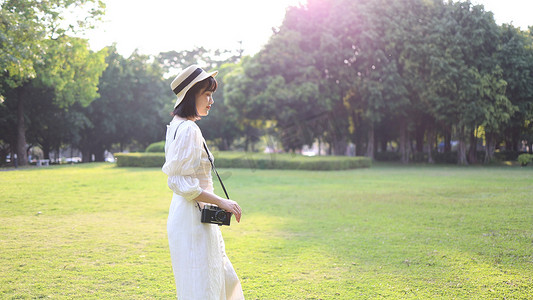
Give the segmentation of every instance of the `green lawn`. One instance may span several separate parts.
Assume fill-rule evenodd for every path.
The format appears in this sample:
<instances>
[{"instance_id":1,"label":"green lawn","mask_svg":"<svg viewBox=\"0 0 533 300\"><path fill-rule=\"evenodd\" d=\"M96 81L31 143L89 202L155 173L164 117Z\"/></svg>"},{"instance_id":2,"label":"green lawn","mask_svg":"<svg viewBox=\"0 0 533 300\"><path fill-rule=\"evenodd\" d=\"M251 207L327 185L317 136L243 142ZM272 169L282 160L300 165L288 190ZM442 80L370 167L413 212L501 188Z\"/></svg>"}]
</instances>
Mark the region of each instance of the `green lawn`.
<instances>
[{"instance_id":1,"label":"green lawn","mask_svg":"<svg viewBox=\"0 0 533 300\"><path fill-rule=\"evenodd\" d=\"M247 299L327 299L410 298L414 299L447 298L533 299L533 168L503 167L409 166L375 165L371 168L346 171L296 171L233 169L220 169L230 195L242 205L244 212L242 223L223 228L227 253L241 279ZM166 176L158 169L118 168L110 164L86 164L0 172L0 299L69 298L98 299L173 299L175 294L166 234L166 219L172 192L166 187Z\"/></svg>"}]
</instances>

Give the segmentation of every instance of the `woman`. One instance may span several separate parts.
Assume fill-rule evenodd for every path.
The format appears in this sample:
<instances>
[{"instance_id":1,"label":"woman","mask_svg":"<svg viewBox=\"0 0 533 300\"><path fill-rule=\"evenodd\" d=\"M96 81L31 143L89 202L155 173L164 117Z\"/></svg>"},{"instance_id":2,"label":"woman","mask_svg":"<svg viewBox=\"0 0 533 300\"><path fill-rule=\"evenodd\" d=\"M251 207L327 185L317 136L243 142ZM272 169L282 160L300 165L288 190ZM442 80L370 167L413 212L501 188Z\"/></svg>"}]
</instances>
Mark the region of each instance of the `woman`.
<instances>
[{"instance_id":1,"label":"woman","mask_svg":"<svg viewBox=\"0 0 533 300\"><path fill-rule=\"evenodd\" d=\"M196 299L206 300L215 299L244 299L240 282L225 252L224 242L218 225L200 223L201 213L199 209L206 203L214 204L225 210L234 214L238 223L241 216L241 209L235 201L222 198L214 194L211 173L211 167L201 131L195 122L208 114L214 102L212 96L217 87L215 77L217 72L208 73L194 65L182 71L171 83L171 88L177 96L173 114L173 119L167 127L165 150L166 161L161 170L168 175L168 185L174 193L169 211L167 227L171 257L178 298L183 300Z\"/></svg>"}]
</instances>

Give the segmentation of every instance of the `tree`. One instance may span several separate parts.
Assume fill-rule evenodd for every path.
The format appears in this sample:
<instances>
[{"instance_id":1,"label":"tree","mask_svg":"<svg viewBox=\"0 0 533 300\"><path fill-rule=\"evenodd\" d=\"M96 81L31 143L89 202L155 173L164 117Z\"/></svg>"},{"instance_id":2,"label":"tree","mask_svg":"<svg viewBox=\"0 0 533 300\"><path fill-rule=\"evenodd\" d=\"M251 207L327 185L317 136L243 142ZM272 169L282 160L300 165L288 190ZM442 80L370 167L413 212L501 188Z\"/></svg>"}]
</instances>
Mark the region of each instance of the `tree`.
<instances>
[{"instance_id":1,"label":"tree","mask_svg":"<svg viewBox=\"0 0 533 300\"><path fill-rule=\"evenodd\" d=\"M118 144L121 151L127 146L134 144L143 149L149 144L163 139L166 119L169 111L168 107L173 104L172 99L172 92L163 79L163 70L157 61L152 57L135 52L127 59L118 54L115 45L108 47L109 55L106 59L107 68L103 72L98 85L100 96L86 107L79 105L75 106L76 111L85 116L86 122L83 122L73 142L82 152L84 162L89 162L93 154L96 161L104 161L104 150L110 150L113 144Z\"/></svg>"},{"instance_id":2,"label":"tree","mask_svg":"<svg viewBox=\"0 0 533 300\"><path fill-rule=\"evenodd\" d=\"M505 102L507 98L502 98L504 90L499 82L493 76L498 76L498 67L494 60L498 45L494 43L498 36L498 28L491 13L485 12L482 6L473 6L470 1L451 3L443 6L442 16L435 27L435 33L431 35L432 41L436 46L437 54L431 57L431 69L428 87L425 97L429 100L432 115L447 127L452 127L459 142L458 153L458 164L468 164L466 153L466 141L469 134L482 123L487 121L488 111L495 101ZM486 82L498 82L498 86L490 90L486 90ZM506 115L508 111L498 110L496 113ZM506 103L499 107L511 108ZM503 121L506 116L502 116L499 120Z\"/></svg>"},{"instance_id":3,"label":"tree","mask_svg":"<svg viewBox=\"0 0 533 300\"><path fill-rule=\"evenodd\" d=\"M76 102L86 106L98 95L97 90L98 79L105 66L104 62L105 50L95 53L89 49L87 40L63 36L53 40L49 40L42 42L48 50L43 56L41 62L34 65L36 76L14 89L6 89L7 99L17 99L18 116L17 139L24 135L24 155L26 151L26 127L32 130L30 144L37 143L42 146L47 157L51 146L57 150L67 134L64 130L73 130L70 126L64 123L67 119L64 110ZM56 128L60 124L65 125L64 129ZM46 128L55 128L55 130L42 131ZM22 129L20 125L21 121L25 125ZM23 112L20 108L24 108L23 103L26 107ZM39 116L42 114L50 114L45 116ZM19 131L24 128L23 134Z\"/></svg>"},{"instance_id":4,"label":"tree","mask_svg":"<svg viewBox=\"0 0 533 300\"><path fill-rule=\"evenodd\" d=\"M242 57L242 48L235 51L218 49L214 50L205 49L204 47L197 47L191 50L175 51L161 52L156 58L160 65L164 68L167 73L183 69L193 64L201 65L207 69L217 69L227 63L237 63Z\"/></svg>"},{"instance_id":5,"label":"tree","mask_svg":"<svg viewBox=\"0 0 533 300\"><path fill-rule=\"evenodd\" d=\"M500 30L499 42L500 46L496 57L498 64L502 69L502 76L507 84L505 91L507 97L517 108L506 127L499 131L504 134L506 144L506 149L517 151L521 140L525 138L533 144L532 138L526 138L529 123L533 118L533 85L530 83L533 82L533 37L528 33L512 26L503 24Z\"/></svg>"},{"instance_id":6,"label":"tree","mask_svg":"<svg viewBox=\"0 0 533 300\"><path fill-rule=\"evenodd\" d=\"M344 154L348 140L356 144L357 153L373 157L378 145L385 152L389 141L398 143L402 161L407 162L427 145L428 161L433 161L432 152L439 138L445 139L445 151L451 151L451 139L459 140L458 161L461 165L476 162L477 130L486 132L486 159L490 160L496 146L505 137L503 130L511 130L515 145L520 132L524 137L531 124L531 85L531 35L498 28L491 13L468 1L412 0L387 1L383 0L313 0L304 5L288 9L282 25L274 30L272 37L260 52L237 63L228 65L228 70L223 77L225 114L237 115L238 133L244 135L247 146L264 133L274 133L281 141L285 150L294 151L317 140L330 144L331 153ZM192 57L196 60L205 55L206 50L199 50L175 56L174 63L182 63Z\"/></svg>"},{"instance_id":7,"label":"tree","mask_svg":"<svg viewBox=\"0 0 533 300\"><path fill-rule=\"evenodd\" d=\"M492 74L487 74L481 79L481 83L478 94L483 106L483 114L481 126L483 126L485 133L486 146L485 149L485 163L490 163L493 159L496 142L496 140L507 124L513 114L517 111L517 107L512 104L504 93L507 86L507 81L503 80L502 71L498 66Z\"/></svg>"},{"instance_id":8,"label":"tree","mask_svg":"<svg viewBox=\"0 0 533 300\"><path fill-rule=\"evenodd\" d=\"M324 34L321 29L330 11L330 3L326 1L309 1L306 7L293 7L288 10L284 22L261 51L252 58L243 61L242 67L229 75L226 93L229 103L238 113L241 118L241 128L246 133L248 142L259 130L268 130L279 138L286 151L299 149L306 144L312 144L316 138L328 140L336 152L344 154L346 147L347 119L342 117L345 112L336 80L329 76L323 54Z\"/></svg>"},{"instance_id":9,"label":"tree","mask_svg":"<svg viewBox=\"0 0 533 300\"><path fill-rule=\"evenodd\" d=\"M225 88L228 79L226 77L234 71L234 69L239 67L239 64L231 63L226 63L219 67L217 77L218 87L216 92L214 95L214 109L210 111L209 116L198 122L199 127L201 128L204 136L207 140L213 141L219 150L229 150L234 140L242 134L238 126L240 116L236 113L232 113L231 109L228 105L225 93Z\"/></svg>"},{"instance_id":10,"label":"tree","mask_svg":"<svg viewBox=\"0 0 533 300\"><path fill-rule=\"evenodd\" d=\"M9 0L1 2L0 27L0 65L2 69L0 81L1 90L7 101L17 103L16 108L17 124L17 150L19 161L21 165L27 164L27 155L25 131L26 131L24 108L24 100L27 96L24 85L37 76L38 65L42 62L44 54L51 50L47 47L52 45L52 50L56 45L55 41L60 40L68 33L78 31L91 26L92 22L97 19L103 13L104 5L102 1L96 0L45 0L36 2L28 0ZM85 21L76 22L77 25L63 23L63 13L76 7L84 7L88 8ZM58 100L58 104L66 98L60 96ZM63 87L69 86L65 81ZM55 92L61 91L61 86Z\"/></svg>"}]
</instances>

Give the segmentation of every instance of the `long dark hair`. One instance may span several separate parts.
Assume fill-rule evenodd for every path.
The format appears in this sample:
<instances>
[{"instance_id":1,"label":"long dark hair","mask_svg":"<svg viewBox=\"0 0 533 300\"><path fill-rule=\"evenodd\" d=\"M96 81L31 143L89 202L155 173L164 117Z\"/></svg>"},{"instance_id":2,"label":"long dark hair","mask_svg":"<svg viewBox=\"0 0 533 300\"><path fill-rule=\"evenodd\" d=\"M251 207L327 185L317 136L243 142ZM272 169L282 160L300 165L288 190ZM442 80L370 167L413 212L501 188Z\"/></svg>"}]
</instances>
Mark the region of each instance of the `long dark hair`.
<instances>
[{"instance_id":1,"label":"long dark hair","mask_svg":"<svg viewBox=\"0 0 533 300\"><path fill-rule=\"evenodd\" d=\"M171 115L189 119L192 118L194 119L199 117L196 107L196 95L201 92L209 91L214 93L219 85L214 77L210 76L192 86L187 92L182 101L174 110Z\"/></svg>"}]
</instances>

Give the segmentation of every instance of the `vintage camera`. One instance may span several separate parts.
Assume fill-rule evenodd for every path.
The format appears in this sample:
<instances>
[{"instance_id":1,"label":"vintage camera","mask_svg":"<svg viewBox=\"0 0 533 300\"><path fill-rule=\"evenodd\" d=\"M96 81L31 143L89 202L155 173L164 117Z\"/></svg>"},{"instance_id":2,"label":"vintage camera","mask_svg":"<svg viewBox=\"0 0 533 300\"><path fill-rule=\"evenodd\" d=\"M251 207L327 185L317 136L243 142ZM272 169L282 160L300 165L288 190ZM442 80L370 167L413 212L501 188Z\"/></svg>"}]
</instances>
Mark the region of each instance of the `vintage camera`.
<instances>
[{"instance_id":1,"label":"vintage camera","mask_svg":"<svg viewBox=\"0 0 533 300\"><path fill-rule=\"evenodd\" d=\"M207 203L201 211L201 222L204 223L218 224L219 226L224 225L230 225L230 221L231 219L232 213L224 211L224 210L216 206L212 205L207 205Z\"/></svg>"}]
</instances>

